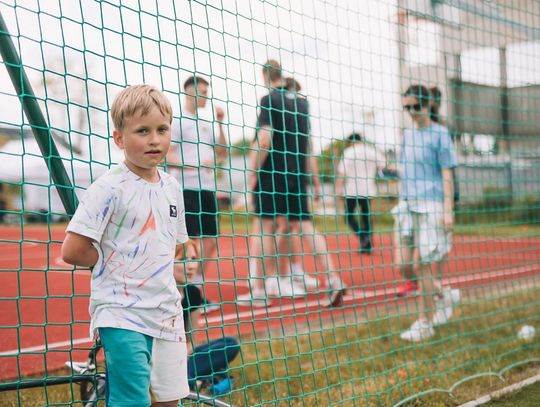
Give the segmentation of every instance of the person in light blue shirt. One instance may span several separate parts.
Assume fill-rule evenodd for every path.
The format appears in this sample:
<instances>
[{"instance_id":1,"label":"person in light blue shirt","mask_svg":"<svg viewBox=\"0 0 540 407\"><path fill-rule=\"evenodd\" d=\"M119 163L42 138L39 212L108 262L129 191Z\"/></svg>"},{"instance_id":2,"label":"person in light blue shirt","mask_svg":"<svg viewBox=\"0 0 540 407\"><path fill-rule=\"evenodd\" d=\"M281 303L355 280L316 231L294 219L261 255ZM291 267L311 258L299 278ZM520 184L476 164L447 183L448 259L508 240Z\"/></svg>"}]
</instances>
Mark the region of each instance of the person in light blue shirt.
<instances>
[{"instance_id":1,"label":"person in light blue shirt","mask_svg":"<svg viewBox=\"0 0 540 407\"><path fill-rule=\"evenodd\" d=\"M400 198L407 201L426 202L444 202L443 170L454 168L457 164L456 156L450 134L447 128L432 121L428 127L404 130L400 153L401 175Z\"/></svg>"},{"instance_id":2,"label":"person in light blue shirt","mask_svg":"<svg viewBox=\"0 0 540 407\"><path fill-rule=\"evenodd\" d=\"M409 329L401 334L402 339L415 342L431 338L434 334L433 327L447 323L453 312L453 305L459 301L459 290L443 288L440 276L442 263L446 260L451 247L451 234L453 223L453 169L457 164L455 150L447 128L431 120L430 115L431 92L423 85L411 85L403 95L403 107L410 114L415 128L405 130L402 139L399 163L400 179L400 201L393 211L396 220L395 243L396 262L400 263L404 275L406 267L415 267L418 277L419 298L418 309L418 318Z\"/></svg>"}]
</instances>

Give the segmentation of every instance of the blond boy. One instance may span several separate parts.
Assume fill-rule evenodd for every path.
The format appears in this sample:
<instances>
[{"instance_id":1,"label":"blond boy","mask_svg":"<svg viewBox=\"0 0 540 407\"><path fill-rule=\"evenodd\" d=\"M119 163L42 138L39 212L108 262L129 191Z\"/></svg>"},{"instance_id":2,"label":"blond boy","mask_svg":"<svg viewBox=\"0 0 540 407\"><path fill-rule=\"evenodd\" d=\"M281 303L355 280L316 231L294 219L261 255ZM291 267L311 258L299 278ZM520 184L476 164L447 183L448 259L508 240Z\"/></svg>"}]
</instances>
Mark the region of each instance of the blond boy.
<instances>
[{"instance_id":1,"label":"blond boy","mask_svg":"<svg viewBox=\"0 0 540 407\"><path fill-rule=\"evenodd\" d=\"M186 345L181 300L173 275L175 247L187 240L182 192L179 184L175 179L157 168L168 152L171 138L172 107L165 96L155 88L147 85L139 85L125 88L116 98L110 110L115 129L113 135L115 144L124 151L125 161L107 172L89 187L68 227L62 250L62 260L77 266L93 267L90 304L91 333L99 336L105 350L109 391L107 397L107 406L151 406L150 388L155 401L152 406L177 406L179 400L188 394L186 359Z\"/></svg>"}]
</instances>

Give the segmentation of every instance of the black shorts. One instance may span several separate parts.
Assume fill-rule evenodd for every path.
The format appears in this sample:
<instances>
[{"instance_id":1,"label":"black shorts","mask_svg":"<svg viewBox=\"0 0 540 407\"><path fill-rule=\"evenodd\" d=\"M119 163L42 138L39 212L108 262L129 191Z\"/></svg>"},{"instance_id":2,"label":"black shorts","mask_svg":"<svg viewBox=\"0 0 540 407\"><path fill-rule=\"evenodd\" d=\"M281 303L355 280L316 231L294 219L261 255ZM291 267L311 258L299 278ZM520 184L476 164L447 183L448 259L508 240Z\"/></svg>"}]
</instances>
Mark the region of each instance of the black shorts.
<instances>
[{"instance_id":1,"label":"black shorts","mask_svg":"<svg viewBox=\"0 0 540 407\"><path fill-rule=\"evenodd\" d=\"M256 191L254 194L255 214L261 217L272 218L279 216L283 216L295 220L307 220L311 218L311 214L309 210L308 199L306 192L290 192L268 191Z\"/></svg>"},{"instance_id":2,"label":"black shorts","mask_svg":"<svg viewBox=\"0 0 540 407\"><path fill-rule=\"evenodd\" d=\"M218 212L216 196L216 192L205 190L200 191L192 190L184 190L183 193L186 216L186 225L189 238L204 237L216 237L218 234Z\"/></svg>"}]
</instances>

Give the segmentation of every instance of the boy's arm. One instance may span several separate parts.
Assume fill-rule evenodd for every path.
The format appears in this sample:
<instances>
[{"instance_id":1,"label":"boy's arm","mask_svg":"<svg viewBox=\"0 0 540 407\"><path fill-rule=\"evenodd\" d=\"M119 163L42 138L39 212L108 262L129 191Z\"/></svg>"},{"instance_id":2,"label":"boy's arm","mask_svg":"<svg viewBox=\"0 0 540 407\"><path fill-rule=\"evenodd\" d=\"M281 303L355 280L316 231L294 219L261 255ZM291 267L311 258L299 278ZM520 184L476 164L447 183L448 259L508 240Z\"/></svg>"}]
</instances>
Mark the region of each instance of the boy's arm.
<instances>
[{"instance_id":1,"label":"boy's arm","mask_svg":"<svg viewBox=\"0 0 540 407\"><path fill-rule=\"evenodd\" d=\"M97 263L98 257L98 253L96 249L93 245L93 240L85 236L71 232L67 232L66 237L61 248L61 256L63 261L74 266L87 267L92 267Z\"/></svg>"}]
</instances>

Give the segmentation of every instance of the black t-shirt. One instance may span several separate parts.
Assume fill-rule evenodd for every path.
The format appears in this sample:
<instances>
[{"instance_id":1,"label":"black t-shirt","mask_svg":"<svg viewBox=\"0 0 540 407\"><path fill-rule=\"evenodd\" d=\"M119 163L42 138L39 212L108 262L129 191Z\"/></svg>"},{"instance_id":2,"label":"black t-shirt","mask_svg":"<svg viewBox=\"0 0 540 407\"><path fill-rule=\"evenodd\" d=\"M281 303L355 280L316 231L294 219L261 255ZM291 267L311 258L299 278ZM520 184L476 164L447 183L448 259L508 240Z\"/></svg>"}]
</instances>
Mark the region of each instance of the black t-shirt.
<instances>
[{"instance_id":1,"label":"black t-shirt","mask_svg":"<svg viewBox=\"0 0 540 407\"><path fill-rule=\"evenodd\" d=\"M304 191L306 182L306 172L309 147L309 138L310 128L308 103L305 98L284 88L278 88L271 91L269 95L262 97L260 105L260 112L257 125L258 128L267 125L272 128L273 134L269 153L259 172L259 189L265 191L282 191L287 192Z\"/></svg>"},{"instance_id":2,"label":"black t-shirt","mask_svg":"<svg viewBox=\"0 0 540 407\"><path fill-rule=\"evenodd\" d=\"M183 310L184 324L186 325L189 320L191 312L198 308L202 307L203 303L201 292L197 286L189 284L184 286L184 296L182 299L181 303Z\"/></svg>"}]
</instances>

